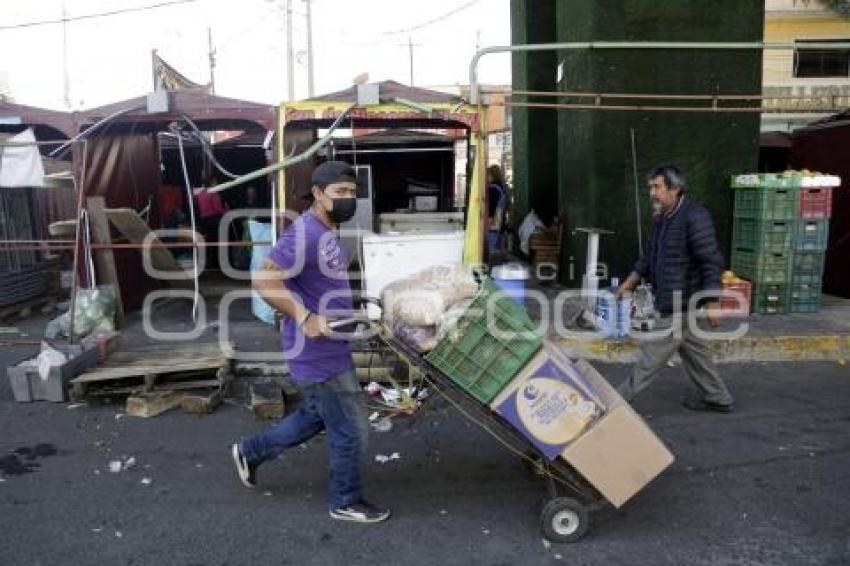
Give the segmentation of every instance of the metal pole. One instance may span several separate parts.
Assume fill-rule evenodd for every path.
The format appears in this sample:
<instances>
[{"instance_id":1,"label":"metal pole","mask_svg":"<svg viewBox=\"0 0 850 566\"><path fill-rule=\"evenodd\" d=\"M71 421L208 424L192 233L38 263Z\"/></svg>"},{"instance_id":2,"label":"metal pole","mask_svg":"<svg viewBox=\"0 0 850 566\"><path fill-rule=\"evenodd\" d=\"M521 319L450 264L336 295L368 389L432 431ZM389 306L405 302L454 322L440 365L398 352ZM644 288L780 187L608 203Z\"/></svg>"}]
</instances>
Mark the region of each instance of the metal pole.
<instances>
[{"instance_id":1,"label":"metal pole","mask_svg":"<svg viewBox=\"0 0 850 566\"><path fill-rule=\"evenodd\" d=\"M308 97L312 98L315 94L314 81L314 62L313 57L314 53L313 49L312 28L312 21L311 4L312 0L305 0L306 8L307 45L307 61L308 83Z\"/></svg>"},{"instance_id":2,"label":"metal pole","mask_svg":"<svg viewBox=\"0 0 850 566\"><path fill-rule=\"evenodd\" d=\"M724 107L710 106L704 107L670 106L624 105L618 105L555 103L521 103L508 102L504 103L491 103L491 107L502 106L509 107L532 108L568 109L631 111L687 112L698 113L707 112L716 114L725 112L736 113L763 113L767 114L776 113L827 113L834 112L842 108L827 108L810 106L800 107L765 107L761 106L745 107Z\"/></svg>"},{"instance_id":3,"label":"metal pole","mask_svg":"<svg viewBox=\"0 0 850 566\"><path fill-rule=\"evenodd\" d=\"M414 77L413 54L413 49L412 38L410 35L408 38L409 58L410 80L410 86L414 86Z\"/></svg>"},{"instance_id":4,"label":"metal pole","mask_svg":"<svg viewBox=\"0 0 850 566\"><path fill-rule=\"evenodd\" d=\"M75 321L76 299L78 280L79 251L82 225L81 219L83 207L84 197L86 190L87 162L88 157L87 146L87 140L83 138L83 153L77 205L76 210L76 223L75 240L72 269L72 280L69 311L70 326L68 340L70 344L73 344L75 339Z\"/></svg>"},{"instance_id":5,"label":"metal pole","mask_svg":"<svg viewBox=\"0 0 850 566\"><path fill-rule=\"evenodd\" d=\"M470 104L478 104L479 90L477 69L480 59L485 55L495 53L504 53L570 50L601 49L662 49L685 50L689 49L728 50L800 49L850 49L850 42L833 43L817 42L803 44L787 43L745 42L636 42L582 42L548 43L502 46L494 46L481 49L474 54L470 63L469 75L470 83Z\"/></svg>"},{"instance_id":6,"label":"metal pole","mask_svg":"<svg viewBox=\"0 0 850 566\"><path fill-rule=\"evenodd\" d=\"M287 64L287 86L288 100L292 102L295 98L295 85L294 76L295 70L294 59L293 36L292 13L293 15L292 4L292 0L286 0L286 20Z\"/></svg>"},{"instance_id":7,"label":"metal pole","mask_svg":"<svg viewBox=\"0 0 850 566\"><path fill-rule=\"evenodd\" d=\"M67 36L68 18L65 4L63 2L62 9L62 25L63 57L63 83L64 101L67 109L71 111L72 105L70 95L70 83L68 65L68 47Z\"/></svg>"},{"instance_id":8,"label":"metal pole","mask_svg":"<svg viewBox=\"0 0 850 566\"><path fill-rule=\"evenodd\" d=\"M209 69L210 93L214 95L215 93L215 80L214 69L216 64L215 59L215 50L213 44L212 36L211 27L208 27L208 51Z\"/></svg>"},{"instance_id":9,"label":"metal pole","mask_svg":"<svg viewBox=\"0 0 850 566\"><path fill-rule=\"evenodd\" d=\"M633 167L634 187L636 218L637 231L639 250L639 257L642 256L644 252L642 242L642 230L640 208L639 189L638 172L637 168L636 149L635 130L633 127L630 131L631 135L631 143Z\"/></svg>"},{"instance_id":10,"label":"metal pole","mask_svg":"<svg viewBox=\"0 0 850 566\"><path fill-rule=\"evenodd\" d=\"M356 102L347 107L331 125L326 134L312 145L303 153L257 170L209 189L211 193L219 192L239 185L304 161L313 155L331 140L334 132L348 115L356 106Z\"/></svg>"}]
</instances>

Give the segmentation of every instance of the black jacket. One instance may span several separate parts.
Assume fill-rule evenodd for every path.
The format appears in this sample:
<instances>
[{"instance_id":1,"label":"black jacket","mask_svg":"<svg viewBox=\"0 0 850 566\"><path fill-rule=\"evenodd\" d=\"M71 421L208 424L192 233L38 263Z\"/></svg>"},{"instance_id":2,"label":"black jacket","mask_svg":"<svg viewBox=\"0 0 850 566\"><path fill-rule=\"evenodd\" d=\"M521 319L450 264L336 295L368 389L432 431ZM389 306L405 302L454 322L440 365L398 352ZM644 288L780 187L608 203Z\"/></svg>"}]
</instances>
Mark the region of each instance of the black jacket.
<instances>
[{"instance_id":1,"label":"black jacket","mask_svg":"<svg viewBox=\"0 0 850 566\"><path fill-rule=\"evenodd\" d=\"M722 289L721 276L724 265L724 259L718 248L713 222L709 212L700 205L683 196L677 208L672 213L659 215L653 223L653 228L648 247L633 269L643 277L651 281L657 309L661 314L671 314L673 310L673 294L677 291L682 291L682 309L686 311L690 296L699 291L718 291Z\"/></svg>"}]
</instances>

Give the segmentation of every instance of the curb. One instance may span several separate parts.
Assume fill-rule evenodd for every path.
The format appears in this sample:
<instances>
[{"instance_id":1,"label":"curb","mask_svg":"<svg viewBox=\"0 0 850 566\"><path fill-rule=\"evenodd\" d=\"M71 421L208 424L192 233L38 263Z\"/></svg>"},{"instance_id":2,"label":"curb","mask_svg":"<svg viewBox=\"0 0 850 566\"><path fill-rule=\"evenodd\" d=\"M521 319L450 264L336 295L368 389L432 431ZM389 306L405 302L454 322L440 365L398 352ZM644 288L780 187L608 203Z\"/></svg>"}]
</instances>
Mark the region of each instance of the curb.
<instances>
[{"instance_id":1,"label":"curb","mask_svg":"<svg viewBox=\"0 0 850 566\"><path fill-rule=\"evenodd\" d=\"M850 358L850 335L831 334L825 335L763 337L746 337L735 340L720 340L711 343L715 362L720 363L761 362L826 361L835 361L842 365ZM598 361L616 363L633 363L637 358L639 351L639 342L631 339L619 340L560 338L561 342L575 357Z\"/></svg>"}]
</instances>

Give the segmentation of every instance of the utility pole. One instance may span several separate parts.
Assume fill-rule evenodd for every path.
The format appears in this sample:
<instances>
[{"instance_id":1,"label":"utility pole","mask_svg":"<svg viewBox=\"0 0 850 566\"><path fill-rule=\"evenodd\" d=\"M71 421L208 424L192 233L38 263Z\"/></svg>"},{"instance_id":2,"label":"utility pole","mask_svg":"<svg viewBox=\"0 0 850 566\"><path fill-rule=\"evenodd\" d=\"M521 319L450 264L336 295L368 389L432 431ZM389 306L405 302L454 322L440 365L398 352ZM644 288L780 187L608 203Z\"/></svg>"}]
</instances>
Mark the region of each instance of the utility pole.
<instances>
[{"instance_id":1,"label":"utility pole","mask_svg":"<svg viewBox=\"0 0 850 566\"><path fill-rule=\"evenodd\" d=\"M287 78L288 100L292 102L295 98L295 83L294 76L295 70L293 40L293 19L292 0L286 0L286 13L287 69Z\"/></svg>"},{"instance_id":2,"label":"utility pole","mask_svg":"<svg viewBox=\"0 0 850 566\"><path fill-rule=\"evenodd\" d=\"M409 49L409 60L410 82L410 86L414 86L414 58L413 51L414 47L420 46L423 44L416 44L412 43L412 38L413 37L409 36L407 44L398 44Z\"/></svg>"},{"instance_id":3,"label":"utility pole","mask_svg":"<svg viewBox=\"0 0 850 566\"><path fill-rule=\"evenodd\" d=\"M308 84L308 97L311 98L315 95L314 74L313 44L312 37L312 25L311 0L305 0L306 8L307 47L307 62Z\"/></svg>"},{"instance_id":4,"label":"utility pole","mask_svg":"<svg viewBox=\"0 0 850 566\"><path fill-rule=\"evenodd\" d=\"M214 69L216 64L215 57L216 53L213 44L211 29L211 27L208 27L208 48L209 70L209 77L210 93L214 95L215 93L215 78Z\"/></svg>"},{"instance_id":5,"label":"utility pole","mask_svg":"<svg viewBox=\"0 0 850 566\"><path fill-rule=\"evenodd\" d=\"M64 102L67 109L71 111L72 105L70 94L70 87L68 53L67 29L68 23L68 18L65 4L63 2L62 9L63 48L63 86Z\"/></svg>"}]
</instances>

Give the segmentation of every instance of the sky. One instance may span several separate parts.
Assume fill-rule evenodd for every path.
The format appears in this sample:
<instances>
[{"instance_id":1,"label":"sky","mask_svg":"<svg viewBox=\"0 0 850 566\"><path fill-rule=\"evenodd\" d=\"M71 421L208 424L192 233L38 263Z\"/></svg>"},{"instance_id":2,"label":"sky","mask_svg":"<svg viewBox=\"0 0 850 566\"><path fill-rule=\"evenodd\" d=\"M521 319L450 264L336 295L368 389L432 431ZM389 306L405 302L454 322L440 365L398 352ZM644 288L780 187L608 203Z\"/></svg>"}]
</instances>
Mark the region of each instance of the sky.
<instances>
[{"instance_id":1,"label":"sky","mask_svg":"<svg viewBox=\"0 0 850 566\"><path fill-rule=\"evenodd\" d=\"M207 27L211 28L216 54L215 81L217 95L275 104L287 99L286 72L285 0L201 0L140 11L55 24L8 28L23 23L62 19L63 5L69 18L104 12L160 4L168 0L1 0L0 9L0 86L19 103L56 109L68 109L64 99L63 27L67 33L66 38L70 101L73 111L136 97L152 90L151 49L156 49L162 58L194 82L205 83L209 80ZM312 0L313 37L316 95L350 87L355 76L368 72L370 82L390 79L409 84L410 73L408 37L414 45L414 84L425 87L468 83L468 69L477 41L481 47L510 44L509 0ZM305 0L293 0L296 99L307 98ZM510 84L510 60L508 55L491 55L484 58L479 68L480 81L490 84Z\"/></svg>"}]
</instances>

